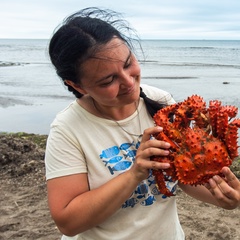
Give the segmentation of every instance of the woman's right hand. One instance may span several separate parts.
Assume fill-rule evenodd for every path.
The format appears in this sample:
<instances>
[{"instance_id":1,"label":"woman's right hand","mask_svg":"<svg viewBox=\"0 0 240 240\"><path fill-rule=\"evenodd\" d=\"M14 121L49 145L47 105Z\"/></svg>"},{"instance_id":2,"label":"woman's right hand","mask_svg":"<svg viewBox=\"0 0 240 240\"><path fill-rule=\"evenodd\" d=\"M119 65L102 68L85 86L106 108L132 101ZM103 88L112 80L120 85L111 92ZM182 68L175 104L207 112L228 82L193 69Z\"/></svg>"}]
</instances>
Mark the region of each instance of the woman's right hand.
<instances>
[{"instance_id":1,"label":"woman's right hand","mask_svg":"<svg viewBox=\"0 0 240 240\"><path fill-rule=\"evenodd\" d=\"M137 178L139 182L145 179L149 176L149 170L152 169L166 169L170 167L170 163L164 163L153 161L150 160L150 157L154 155L159 156L167 156L169 153L168 148L169 150L170 145L169 143L155 139L152 136L157 133L161 132L163 130L162 127L153 127L145 130L143 134L141 143L137 151L135 161L133 166L129 171Z\"/></svg>"}]
</instances>

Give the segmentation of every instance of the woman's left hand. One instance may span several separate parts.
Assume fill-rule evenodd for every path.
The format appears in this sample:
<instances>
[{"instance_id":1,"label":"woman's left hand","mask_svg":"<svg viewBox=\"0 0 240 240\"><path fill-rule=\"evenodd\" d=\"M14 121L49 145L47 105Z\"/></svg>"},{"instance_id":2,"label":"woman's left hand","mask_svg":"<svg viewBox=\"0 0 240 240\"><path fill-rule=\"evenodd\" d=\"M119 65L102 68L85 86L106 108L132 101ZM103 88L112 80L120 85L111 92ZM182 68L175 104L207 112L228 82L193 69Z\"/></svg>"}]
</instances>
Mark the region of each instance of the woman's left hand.
<instances>
[{"instance_id":1,"label":"woman's left hand","mask_svg":"<svg viewBox=\"0 0 240 240\"><path fill-rule=\"evenodd\" d=\"M217 175L210 179L208 184L204 185L211 193L218 203L220 207L227 209L233 209L239 206L240 206L240 182L239 180L228 167L224 167L223 166L222 173L225 177L221 177Z\"/></svg>"}]
</instances>

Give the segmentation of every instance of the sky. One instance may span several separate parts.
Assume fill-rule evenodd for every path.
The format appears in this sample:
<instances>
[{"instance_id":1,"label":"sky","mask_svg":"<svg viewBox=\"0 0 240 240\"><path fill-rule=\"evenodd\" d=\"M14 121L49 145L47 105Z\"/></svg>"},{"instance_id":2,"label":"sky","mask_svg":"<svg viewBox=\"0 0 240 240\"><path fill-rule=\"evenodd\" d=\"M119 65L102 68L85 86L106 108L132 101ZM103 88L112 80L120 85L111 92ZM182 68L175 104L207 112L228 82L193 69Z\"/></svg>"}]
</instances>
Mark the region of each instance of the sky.
<instances>
[{"instance_id":1,"label":"sky","mask_svg":"<svg viewBox=\"0 0 240 240\"><path fill-rule=\"evenodd\" d=\"M0 38L19 38L42 39L50 39L54 30L61 22L64 18L77 11L83 8L90 7L98 7L107 8L122 13L124 17L137 32L141 39L206 39L218 40L223 39L232 40L240 40L240 0L142 0L84 0L0 0Z\"/></svg>"}]
</instances>

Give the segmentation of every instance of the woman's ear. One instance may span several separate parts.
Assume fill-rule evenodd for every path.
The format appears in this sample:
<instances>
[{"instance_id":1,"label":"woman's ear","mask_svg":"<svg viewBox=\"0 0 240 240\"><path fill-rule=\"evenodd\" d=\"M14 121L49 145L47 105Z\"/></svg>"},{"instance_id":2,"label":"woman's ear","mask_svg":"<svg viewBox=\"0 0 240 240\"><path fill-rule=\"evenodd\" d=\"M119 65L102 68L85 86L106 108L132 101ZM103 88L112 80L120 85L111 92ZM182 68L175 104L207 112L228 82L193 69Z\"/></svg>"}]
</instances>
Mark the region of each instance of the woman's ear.
<instances>
[{"instance_id":1,"label":"woman's ear","mask_svg":"<svg viewBox=\"0 0 240 240\"><path fill-rule=\"evenodd\" d=\"M87 92L79 86L80 85L75 83L70 80L66 80L64 81L65 83L66 84L70 86L80 93L84 95L85 94L87 94Z\"/></svg>"}]
</instances>

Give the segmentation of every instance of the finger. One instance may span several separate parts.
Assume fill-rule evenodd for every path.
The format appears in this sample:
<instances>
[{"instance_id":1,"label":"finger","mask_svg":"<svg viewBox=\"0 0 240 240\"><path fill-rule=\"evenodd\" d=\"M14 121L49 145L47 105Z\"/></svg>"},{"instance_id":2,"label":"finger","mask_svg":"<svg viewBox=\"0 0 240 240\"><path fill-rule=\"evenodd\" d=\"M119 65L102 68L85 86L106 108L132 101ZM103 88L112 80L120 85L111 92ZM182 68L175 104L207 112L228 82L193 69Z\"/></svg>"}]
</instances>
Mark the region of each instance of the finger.
<instances>
[{"instance_id":1,"label":"finger","mask_svg":"<svg viewBox=\"0 0 240 240\"><path fill-rule=\"evenodd\" d=\"M150 128L144 130L142 138L142 142L145 142L149 140L152 136L153 135L162 131L164 129L161 127L158 126Z\"/></svg>"},{"instance_id":2,"label":"finger","mask_svg":"<svg viewBox=\"0 0 240 240\"><path fill-rule=\"evenodd\" d=\"M148 139L147 141L143 142L145 140L143 139L137 153L138 154L136 155L141 154L143 158L148 158L152 156L165 156L169 155L169 150L170 144L164 141L162 141L154 139Z\"/></svg>"},{"instance_id":3,"label":"finger","mask_svg":"<svg viewBox=\"0 0 240 240\"><path fill-rule=\"evenodd\" d=\"M239 180L228 167L223 167L222 172L224 175L226 179L228 184L233 188L235 189L240 188L240 182Z\"/></svg>"},{"instance_id":4,"label":"finger","mask_svg":"<svg viewBox=\"0 0 240 240\"><path fill-rule=\"evenodd\" d=\"M209 190L219 203L221 207L225 208L226 209L232 209L236 208L239 204L240 203L239 198L239 196L237 192L225 182L222 178L218 176L214 176L213 178L209 180L210 189Z\"/></svg>"},{"instance_id":5,"label":"finger","mask_svg":"<svg viewBox=\"0 0 240 240\"><path fill-rule=\"evenodd\" d=\"M170 166L170 164L165 162L164 163L162 162L151 161L151 163L150 161L151 165L150 169L156 170L163 169L168 169Z\"/></svg>"},{"instance_id":6,"label":"finger","mask_svg":"<svg viewBox=\"0 0 240 240\"><path fill-rule=\"evenodd\" d=\"M217 176L213 176L213 178L209 180L209 183L212 189L213 194L218 198L222 198L222 195L226 196L227 198L232 199L235 197L235 191L227 182L223 180L220 176L216 175Z\"/></svg>"},{"instance_id":7,"label":"finger","mask_svg":"<svg viewBox=\"0 0 240 240\"><path fill-rule=\"evenodd\" d=\"M208 184L207 182L204 186L210 191L212 195L215 195L215 189L217 188L217 184L216 183L213 179L209 179Z\"/></svg>"},{"instance_id":8,"label":"finger","mask_svg":"<svg viewBox=\"0 0 240 240\"><path fill-rule=\"evenodd\" d=\"M226 196L219 187L219 186L213 178L209 179L208 185L207 183L205 186L206 188L207 186L207 188L211 193L221 204L221 206L224 202L227 203L231 201L231 199Z\"/></svg>"},{"instance_id":9,"label":"finger","mask_svg":"<svg viewBox=\"0 0 240 240\"><path fill-rule=\"evenodd\" d=\"M147 141L143 144L142 145L142 150L149 148L165 149L168 150L170 148L170 144L167 142L159 140L153 139L151 139Z\"/></svg>"},{"instance_id":10,"label":"finger","mask_svg":"<svg viewBox=\"0 0 240 240\"><path fill-rule=\"evenodd\" d=\"M137 151L137 156L135 157L139 157L145 159L149 159L150 161L150 158L154 156L155 157L167 156L169 155L169 151L165 149L163 149L156 147L146 147L142 146L141 153L140 151L139 155Z\"/></svg>"}]
</instances>

